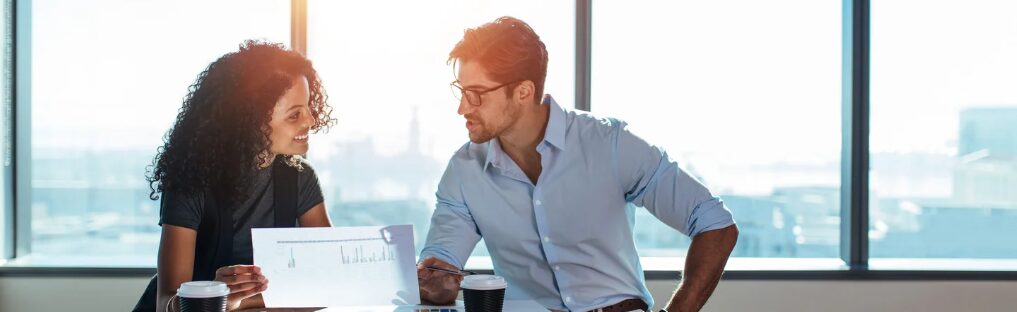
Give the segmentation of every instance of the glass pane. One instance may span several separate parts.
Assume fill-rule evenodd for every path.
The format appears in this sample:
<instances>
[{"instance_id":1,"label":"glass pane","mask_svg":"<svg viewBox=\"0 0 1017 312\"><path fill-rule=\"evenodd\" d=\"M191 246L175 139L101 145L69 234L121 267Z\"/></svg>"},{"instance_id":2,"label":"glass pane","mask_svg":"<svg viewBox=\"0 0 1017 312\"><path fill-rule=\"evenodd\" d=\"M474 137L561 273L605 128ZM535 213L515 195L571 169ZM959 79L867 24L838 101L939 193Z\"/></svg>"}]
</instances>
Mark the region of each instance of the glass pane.
<instances>
[{"instance_id":1,"label":"glass pane","mask_svg":"<svg viewBox=\"0 0 1017 312\"><path fill-rule=\"evenodd\" d=\"M616 117L628 122L637 134L666 149L672 158L721 197L732 211L742 233L733 256L744 257L838 257L841 129L841 1L789 0L770 1L734 0L712 1L635 1L596 2L593 11L592 111L598 115ZM684 254L690 240L657 220L643 209L636 209L636 240L642 256L668 256Z\"/></svg>"},{"instance_id":2,"label":"glass pane","mask_svg":"<svg viewBox=\"0 0 1017 312\"><path fill-rule=\"evenodd\" d=\"M475 27L505 15L514 16L530 24L545 43L550 57L545 89L564 106L573 106L574 90L574 3L566 1L469 1L465 0L407 1L378 2L312 1L308 4L308 54L318 69L329 94L339 124L326 135L317 135L309 154L318 174L333 222L338 225L414 224L417 250L421 250L434 206L437 184L452 154L468 140L462 117L456 113L458 103L449 90L448 83L454 79L452 68L446 64L449 52L461 38L465 29ZM475 250L475 255L487 255L486 247L480 245Z\"/></svg>"},{"instance_id":3,"label":"glass pane","mask_svg":"<svg viewBox=\"0 0 1017 312\"><path fill-rule=\"evenodd\" d=\"M1017 258L1017 244L1012 243L1017 234L1017 89L1017 18L1017 3L1010 1L976 0L962 2L908 0L904 1L874 2L872 7L871 100L871 203L870 254L876 264L876 258Z\"/></svg>"},{"instance_id":4,"label":"glass pane","mask_svg":"<svg viewBox=\"0 0 1017 312\"><path fill-rule=\"evenodd\" d=\"M31 161L32 187L32 255L23 260L37 265L106 266L154 266L160 230L158 226L159 202L148 199L149 187L145 179L145 166L150 164L163 135L172 125L188 87L208 64L227 52L234 51L244 39L261 38L283 43L289 42L289 1L265 0L197 1L145 1L113 0L91 1L57 0L33 2Z\"/></svg>"}]
</instances>

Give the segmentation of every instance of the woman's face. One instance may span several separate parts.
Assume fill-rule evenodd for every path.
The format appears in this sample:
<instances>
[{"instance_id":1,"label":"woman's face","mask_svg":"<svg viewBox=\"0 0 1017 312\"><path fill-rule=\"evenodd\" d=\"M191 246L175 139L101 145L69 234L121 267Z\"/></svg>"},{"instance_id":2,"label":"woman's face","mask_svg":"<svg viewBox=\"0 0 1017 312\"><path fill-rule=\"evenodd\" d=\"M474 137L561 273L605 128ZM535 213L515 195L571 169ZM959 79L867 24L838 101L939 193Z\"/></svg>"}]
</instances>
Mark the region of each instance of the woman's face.
<instances>
[{"instance_id":1,"label":"woman's face","mask_svg":"<svg viewBox=\"0 0 1017 312\"><path fill-rule=\"evenodd\" d=\"M291 88L286 91L274 106L269 124L271 144L269 150L272 154L297 155L307 154L308 148L308 132L314 121L308 105L310 96L308 82L304 76L294 78Z\"/></svg>"}]
</instances>

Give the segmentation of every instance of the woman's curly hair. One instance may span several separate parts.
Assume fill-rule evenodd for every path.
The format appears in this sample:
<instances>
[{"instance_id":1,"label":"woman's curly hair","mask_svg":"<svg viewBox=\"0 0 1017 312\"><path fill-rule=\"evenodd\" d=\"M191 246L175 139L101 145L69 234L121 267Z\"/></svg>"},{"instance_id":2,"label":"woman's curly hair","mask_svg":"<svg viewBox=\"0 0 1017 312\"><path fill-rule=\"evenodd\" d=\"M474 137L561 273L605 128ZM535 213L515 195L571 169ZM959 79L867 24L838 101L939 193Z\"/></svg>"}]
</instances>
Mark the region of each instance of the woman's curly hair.
<instances>
[{"instance_id":1,"label":"woman's curly hair","mask_svg":"<svg viewBox=\"0 0 1017 312\"><path fill-rule=\"evenodd\" d=\"M332 108L326 103L327 97L320 80L310 61L298 53L284 48L281 44L249 40L240 45L239 51L228 53L209 65L189 88L174 125L164 137L164 145L160 147L146 175L151 188L150 199L159 199L158 193L174 193L194 195L209 191L225 196L224 200L236 201L244 198L244 194L257 170L259 155L271 145L269 123L273 109L278 100L291 86L294 78L304 76L309 84L310 98L308 105L314 122L310 129L314 133L327 129L336 121L330 116ZM295 155L282 155L295 163Z\"/></svg>"}]
</instances>

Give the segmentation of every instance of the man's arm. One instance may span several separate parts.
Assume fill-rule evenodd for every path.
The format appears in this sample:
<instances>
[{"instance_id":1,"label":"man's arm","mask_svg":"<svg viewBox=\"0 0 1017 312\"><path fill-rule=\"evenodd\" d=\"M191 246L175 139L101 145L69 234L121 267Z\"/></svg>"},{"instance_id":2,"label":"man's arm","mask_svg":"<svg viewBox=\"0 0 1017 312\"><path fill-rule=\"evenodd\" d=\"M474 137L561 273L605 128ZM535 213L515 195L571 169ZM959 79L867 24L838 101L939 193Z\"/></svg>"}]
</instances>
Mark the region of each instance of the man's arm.
<instances>
[{"instance_id":1,"label":"man's arm","mask_svg":"<svg viewBox=\"0 0 1017 312\"><path fill-rule=\"evenodd\" d=\"M719 282L727 261L737 240L738 232L736 225L731 225L725 228L705 232L693 238L692 243L687 254L685 266L682 275L682 279L678 286L677 290L672 296L665 309L670 312L683 311L699 311L709 298Z\"/></svg>"},{"instance_id":2,"label":"man's arm","mask_svg":"<svg viewBox=\"0 0 1017 312\"><path fill-rule=\"evenodd\" d=\"M719 197L714 196L702 183L683 170L661 148L651 145L629 131L623 124L618 133L615 149L616 171L627 201L645 208L664 223L693 238L686 260L682 283L668 305L669 311L698 311L708 299L717 284L736 241L738 232L730 212Z\"/></svg>"},{"instance_id":3,"label":"man's arm","mask_svg":"<svg viewBox=\"0 0 1017 312\"><path fill-rule=\"evenodd\" d=\"M421 252L417 270L421 298L425 303L438 304L447 304L453 302L458 294L460 276L425 269L428 265L445 269L456 270L462 269L466 261L481 238L474 220L464 200L462 185L454 166L456 160L452 160L449 164L439 184L436 194L437 201L424 247Z\"/></svg>"}]
</instances>

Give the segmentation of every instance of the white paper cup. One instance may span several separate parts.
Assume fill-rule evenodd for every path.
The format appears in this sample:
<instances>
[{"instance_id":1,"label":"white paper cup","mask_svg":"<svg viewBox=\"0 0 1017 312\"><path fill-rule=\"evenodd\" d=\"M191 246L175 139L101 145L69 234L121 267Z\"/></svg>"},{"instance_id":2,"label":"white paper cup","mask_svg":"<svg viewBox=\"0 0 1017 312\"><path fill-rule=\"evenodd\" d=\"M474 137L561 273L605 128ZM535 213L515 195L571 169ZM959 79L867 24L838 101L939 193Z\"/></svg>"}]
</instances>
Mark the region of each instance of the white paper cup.
<instances>
[{"instance_id":1,"label":"white paper cup","mask_svg":"<svg viewBox=\"0 0 1017 312\"><path fill-rule=\"evenodd\" d=\"M216 281L193 281L181 284L177 291L177 295L179 298L179 310L183 312L225 312L227 307L227 298L229 294L229 288L225 283Z\"/></svg>"}]
</instances>

